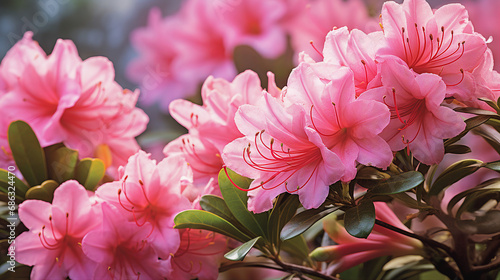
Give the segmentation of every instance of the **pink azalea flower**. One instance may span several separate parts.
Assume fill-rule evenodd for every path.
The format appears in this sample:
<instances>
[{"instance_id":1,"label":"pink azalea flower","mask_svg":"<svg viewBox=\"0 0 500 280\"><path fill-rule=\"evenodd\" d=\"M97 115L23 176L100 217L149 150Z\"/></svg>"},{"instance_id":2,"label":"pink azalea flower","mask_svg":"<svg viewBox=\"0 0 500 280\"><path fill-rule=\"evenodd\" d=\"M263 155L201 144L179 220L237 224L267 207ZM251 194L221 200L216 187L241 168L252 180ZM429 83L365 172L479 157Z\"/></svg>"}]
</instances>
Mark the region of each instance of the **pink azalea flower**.
<instances>
[{"instance_id":1,"label":"pink azalea flower","mask_svg":"<svg viewBox=\"0 0 500 280\"><path fill-rule=\"evenodd\" d=\"M444 153L443 139L456 136L465 128L465 124L461 117L451 109L440 105L444 101L446 90L446 85L439 76L430 73L416 74L409 69L404 62L393 57L387 57L385 61L379 63L382 87L366 91L358 99L367 100L377 100L387 105L391 113L391 121L380 135L388 142L393 151L401 150L406 146L414 155L417 159L426 164L433 164L438 163L442 160Z\"/></svg>"},{"instance_id":2,"label":"pink azalea flower","mask_svg":"<svg viewBox=\"0 0 500 280\"><path fill-rule=\"evenodd\" d=\"M222 158L227 166L241 175L254 179L249 188L248 210L255 212L262 212L272 208L272 201L279 194L284 192L297 193L303 206L307 208L315 208L321 205L328 195L329 185L339 180L344 172L344 167L338 156L326 147L317 131L306 125L306 112L299 106L291 106L286 108L277 100L266 92L256 106L246 105L241 106L236 115L236 124L245 137L237 139L226 146Z\"/></svg>"},{"instance_id":3,"label":"pink azalea flower","mask_svg":"<svg viewBox=\"0 0 500 280\"><path fill-rule=\"evenodd\" d=\"M160 257L164 259L168 258L169 254L175 252L179 245L178 231L173 228L173 219L178 212L190 208L190 202L181 195L184 180L188 180L192 176L185 162L178 158L167 158L156 165L156 161L150 159L150 155L140 151L131 157L127 165L119 170L120 180L102 185L96 192L97 197L115 206L120 214L139 228L149 228L149 233L143 238L149 241Z\"/></svg>"},{"instance_id":4,"label":"pink azalea flower","mask_svg":"<svg viewBox=\"0 0 500 280\"><path fill-rule=\"evenodd\" d=\"M93 57L83 61L79 57L75 46L70 40L58 40L51 55L38 54L31 59L19 59L17 63L25 61L25 65L17 68L17 72L11 70L12 78L8 91L0 100L0 106L5 117L9 122L20 119L26 121L33 129L43 147L62 142L68 147L78 150L81 158L97 156L97 150L99 146L107 146L112 152L112 166L116 168L124 163L124 159L137 151L139 147L134 138L146 128L148 118L143 111L135 107L138 91L134 92L122 89L114 80L114 71L112 63L104 57ZM9 61L19 56L25 45L36 44L31 38L31 33L26 33L24 39L10 51L5 60ZM26 56L31 57L34 52L31 47L27 52Z\"/></svg>"},{"instance_id":5,"label":"pink azalea flower","mask_svg":"<svg viewBox=\"0 0 500 280\"><path fill-rule=\"evenodd\" d=\"M484 58L479 66L472 73L475 82L476 90L473 94L466 95L459 91L455 96L463 103L467 106L485 109L486 110L494 111L494 109L492 108L483 101L479 100L479 98L486 98L495 101L500 97L500 75L497 71L493 70L494 67L493 54L489 48L485 53Z\"/></svg>"},{"instance_id":6,"label":"pink azalea flower","mask_svg":"<svg viewBox=\"0 0 500 280\"><path fill-rule=\"evenodd\" d=\"M332 76L330 80L326 85L308 64L302 64L293 70L288 81L286 97L290 102L301 105L305 110L309 112L308 121L310 127L317 131L326 147L335 153L340 159L345 167L345 172L341 179L343 181L349 181L355 178L357 163L385 168L392 162L393 155L389 145L378 135L388 125L390 114L388 108L383 104L374 101L355 99L354 76L351 70L345 67L338 69Z\"/></svg>"},{"instance_id":7,"label":"pink azalea flower","mask_svg":"<svg viewBox=\"0 0 500 280\"><path fill-rule=\"evenodd\" d=\"M63 182L56 190L52 204L37 200L28 200L19 205L19 217L29 230L16 238L15 246L16 260L21 263L34 267L31 274L31 279L64 279L68 276L72 279L80 279L84 280L92 278L96 265L95 260L87 258L84 254L81 247L82 238L91 230L97 227L101 221L100 207L93 205L84 187L74 180Z\"/></svg>"},{"instance_id":8,"label":"pink azalea flower","mask_svg":"<svg viewBox=\"0 0 500 280\"><path fill-rule=\"evenodd\" d=\"M211 143L204 141L192 134L186 134L172 141L164 148L163 153L168 157L179 157L186 161L190 167L193 173L193 182L185 188L182 194L191 201L193 201L202 195L209 194L221 195L217 183L217 179L219 172L224 165L218 150Z\"/></svg>"},{"instance_id":9,"label":"pink azalea flower","mask_svg":"<svg viewBox=\"0 0 500 280\"><path fill-rule=\"evenodd\" d=\"M331 30L327 35L323 50L323 61L326 63L341 66L347 66L353 71L356 91L356 96L361 95L364 91L377 85L377 79L373 79L377 76L376 54L385 44L382 31L366 34L359 30L355 29L349 32L346 27Z\"/></svg>"},{"instance_id":10,"label":"pink azalea flower","mask_svg":"<svg viewBox=\"0 0 500 280\"><path fill-rule=\"evenodd\" d=\"M294 16L288 17L286 20L285 25L291 37L293 49L298 52L304 51L316 61L322 60L322 56L319 52L323 47L327 33L337 27L341 27L346 26L351 29L357 28L363 30L370 31L375 29L377 25L376 21L370 18L366 7L363 1L357 0L342 1L342 0L317 0L313 1L302 1L300 13ZM311 41L314 46L311 46Z\"/></svg>"},{"instance_id":11,"label":"pink azalea flower","mask_svg":"<svg viewBox=\"0 0 500 280\"><path fill-rule=\"evenodd\" d=\"M196 87L196 83L182 80L178 74L179 67L176 67L176 58L182 54L177 46L178 38L173 40L166 38L173 38L177 36L176 29L183 24L180 16L176 15L162 19L160 9L154 8L149 12L148 26L134 30L131 36L131 44L139 51L140 56L132 61L127 68L127 74L130 79L140 84L142 92L141 101L147 105L151 105L156 101L160 101L162 109L167 110L170 102L175 99L186 97L195 93Z\"/></svg>"},{"instance_id":12,"label":"pink azalea flower","mask_svg":"<svg viewBox=\"0 0 500 280\"><path fill-rule=\"evenodd\" d=\"M151 229L147 227L138 228L134 223L129 222L112 207L106 203L102 203L103 217L102 226L88 233L83 240L82 245L83 250L87 256L98 263L94 279L149 279L153 280L160 279L165 279L168 272L168 268L166 264L158 259L158 256L146 238Z\"/></svg>"},{"instance_id":13,"label":"pink azalea flower","mask_svg":"<svg viewBox=\"0 0 500 280\"><path fill-rule=\"evenodd\" d=\"M170 275L171 279L186 280L196 278L202 280L215 280L218 276L218 268L225 252L226 252L227 242L226 238L216 233L207 231L190 229L180 230L181 244L177 252L170 257L172 271Z\"/></svg>"},{"instance_id":14,"label":"pink azalea flower","mask_svg":"<svg viewBox=\"0 0 500 280\"><path fill-rule=\"evenodd\" d=\"M352 236L333 218L328 218L323 221L324 229L332 240L339 245L320 247L314 250L311 255L316 261L325 261L334 263L329 269L329 274L340 273L352 267L378 257L385 256L398 256L423 254L422 243L418 240L392 231L378 225L375 225L372 232L367 239L357 238ZM376 218L382 221L406 231L412 232L407 227L403 225L391 209L384 202L375 202Z\"/></svg>"},{"instance_id":15,"label":"pink azalea flower","mask_svg":"<svg viewBox=\"0 0 500 280\"><path fill-rule=\"evenodd\" d=\"M397 56L405 61L407 65L417 73L433 73L441 76L448 88L448 94L452 95L457 91L464 90L470 93L474 91L474 84L469 75L479 64L487 48L485 39L479 34L474 32L472 25L469 21L466 8L459 4L446 5L434 11L425 0L405 0L402 5L394 2L385 2L382 11L382 23L385 37L387 41L387 47L378 53L382 55L388 54Z\"/></svg>"},{"instance_id":16,"label":"pink azalea flower","mask_svg":"<svg viewBox=\"0 0 500 280\"><path fill-rule=\"evenodd\" d=\"M286 39L285 32L279 23L285 15L286 9L286 4L281 0L269 0L265 1L257 0L236 1L230 0L222 0L211 3L212 10L220 20L219 24L225 34L224 39L228 48L233 49L239 45L248 45L252 47L265 57L270 58L275 58L283 53L286 47Z\"/></svg>"},{"instance_id":17,"label":"pink azalea flower","mask_svg":"<svg viewBox=\"0 0 500 280\"><path fill-rule=\"evenodd\" d=\"M208 77L202 88L202 94L203 106L197 105L185 100L175 100L170 107L170 113L179 123L190 130L190 132L196 131L203 139L211 143L221 152L226 144L237 138L242 136L235 123L234 117L239 107L244 104L255 104L262 95L261 83L257 74L250 70L248 70L235 77L233 81L229 82L224 79ZM275 87L274 80L274 75L268 72L269 80L269 92L276 97L280 94L280 90Z\"/></svg>"}]
</instances>

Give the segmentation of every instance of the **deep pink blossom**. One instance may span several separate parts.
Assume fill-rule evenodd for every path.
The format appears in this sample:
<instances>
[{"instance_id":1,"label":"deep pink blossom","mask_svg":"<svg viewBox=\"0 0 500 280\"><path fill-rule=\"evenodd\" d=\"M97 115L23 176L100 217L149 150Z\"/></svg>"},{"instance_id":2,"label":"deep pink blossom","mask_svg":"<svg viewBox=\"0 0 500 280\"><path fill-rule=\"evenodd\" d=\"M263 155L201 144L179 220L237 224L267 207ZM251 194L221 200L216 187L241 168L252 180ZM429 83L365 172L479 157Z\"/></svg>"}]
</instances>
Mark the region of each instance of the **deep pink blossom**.
<instances>
[{"instance_id":1,"label":"deep pink blossom","mask_svg":"<svg viewBox=\"0 0 500 280\"><path fill-rule=\"evenodd\" d=\"M109 148L112 154L111 165L115 168L125 163L127 158L140 148L134 138L145 129L148 119L142 110L134 107L139 91L134 92L122 89L114 80L114 71L112 63L104 57L92 57L84 61L80 60L74 43L68 40L58 40L51 55L37 54L30 59L18 59L16 63L25 63L22 67L18 66L16 71L10 71L8 92L0 99L0 108L8 122L20 119L26 121L33 129L43 147L61 142L67 146L78 151L81 158L98 156L98 147ZM31 38L32 33L26 33L25 37L9 51L4 61L9 62L18 57L23 50L27 49L25 56L31 57L35 51L26 45L37 45Z\"/></svg>"},{"instance_id":2,"label":"deep pink blossom","mask_svg":"<svg viewBox=\"0 0 500 280\"><path fill-rule=\"evenodd\" d=\"M150 232L143 238L148 240L161 258L167 259L169 254L175 252L179 245L179 238L178 231L173 228L173 219L178 212L190 208L191 205L187 199L181 195L184 180L189 180L192 175L185 161L174 157L165 159L156 165L156 161L149 159L150 155L141 151L129 158L128 164L119 170L120 180L100 186L96 192L97 196L115 206L118 212L129 221L134 223L138 229L144 227L149 228Z\"/></svg>"},{"instance_id":3,"label":"deep pink blossom","mask_svg":"<svg viewBox=\"0 0 500 280\"><path fill-rule=\"evenodd\" d=\"M472 94L474 90L474 83L471 79L470 74L479 64L487 48L485 39L479 34L474 32L465 7L459 4L450 4L433 11L428 3L424 0L405 0L402 5L391 1L384 3L382 10L382 23L385 37L387 41L387 47L378 53L382 55L388 54L397 56L405 61L407 65L417 73L432 73L441 76L447 87L447 94L451 95L458 91L465 91Z\"/></svg>"},{"instance_id":4,"label":"deep pink blossom","mask_svg":"<svg viewBox=\"0 0 500 280\"><path fill-rule=\"evenodd\" d=\"M377 100L384 103L391 111L391 121L380 135L388 142L393 151L397 151L407 147L417 159L426 164L433 164L438 163L442 160L444 153L443 139L450 138L457 135L465 128L465 124L461 117L451 109L440 105L444 100L446 92L446 85L438 75L428 73L417 74L410 70L402 60L388 56L384 62L379 63L382 87L366 91L358 98L364 100Z\"/></svg>"},{"instance_id":5,"label":"deep pink blossom","mask_svg":"<svg viewBox=\"0 0 500 280\"><path fill-rule=\"evenodd\" d=\"M138 227L135 223L127 221L113 206L103 203L102 205L103 215L102 226L88 233L83 240L82 245L83 250L88 257L98 263L94 279L149 279L154 280L161 279L165 279L168 272L168 267L165 261L158 260L158 256L146 238L151 229L150 227Z\"/></svg>"},{"instance_id":6,"label":"deep pink blossom","mask_svg":"<svg viewBox=\"0 0 500 280\"><path fill-rule=\"evenodd\" d=\"M316 248L311 254L313 258L319 261L326 261L334 263L328 269L329 274L342 272L352 267L378 257L385 256L393 256L416 255L423 254L423 244L418 240L395 232L387 229L376 224L367 239L357 238L352 236L346 231L344 227L337 222L333 216L324 220L323 225L325 231L329 236L337 245ZM394 213L384 202L375 202L375 211L377 219L406 231L411 231L405 226L404 226Z\"/></svg>"},{"instance_id":7,"label":"deep pink blossom","mask_svg":"<svg viewBox=\"0 0 500 280\"><path fill-rule=\"evenodd\" d=\"M170 279L187 280L195 278L202 280L213 280L217 279L219 266L227 247L227 238L216 233L202 230L188 229L180 230L181 244L177 252L171 256L169 260L171 264L172 270Z\"/></svg>"},{"instance_id":8,"label":"deep pink blossom","mask_svg":"<svg viewBox=\"0 0 500 280\"><path fill-rule=\"evenodd\" d=\"M326 85L308 64L302 64L293 70L288 81L286 99L292 103L299 104L307 111L309 127L317 131L326 147L335 153L340 159L345 167L345 172L342 177L342 181L349 181L355 178L357 163L385 168L391 163L393 156L389 145L378 135L388 125L390 114L388 108L382 104L375 101L355 99L354 74L346 67L340 68L331 76L331 80Z\"/></svg>"},{"instance_id":9,"label":"deep pink blossom","mask_svg":"<svg viewBox=\"0 0 500 280\"><path fill-rule=\"evenodd\" d=\"M249 188L249 194L248 209L255 212L261 212L272 208L272 201L279 194L285 192L298 194L302 205L307 208L315 208L321 205L327 197L329 190L329 185L339 180L344 172L344 167L338 156L326 147L317 131L306 125L307 118L306 113L301 107L293 105L287 108L267 92L256 105L242 105L236 115L236 122L239 129L245 136L232 142L225 147L222 157L227 166L241 175L254 179Z\"/></svg>"},{"instance_id":10,"label":"deep pink blossom","mask_svg":"<svg viewBox=\"0 0 500 280\"><path fill-rule=\"evenodd\" d=\"M34 266L31 275L31 279L64 279L68 276L72 279L80 279L84 280L92 278L96 265L95 260L87 258L84 254L81 247L82 238L91 230L95 228L100 224L102 217L99 206L93 205L84 187L75 181L66 181L56 189L52 204L37 200L28 200L19 205L19 217L29 230L16 238L15 249L17 261L27 265Z\"/></svg>"}]
</instances>

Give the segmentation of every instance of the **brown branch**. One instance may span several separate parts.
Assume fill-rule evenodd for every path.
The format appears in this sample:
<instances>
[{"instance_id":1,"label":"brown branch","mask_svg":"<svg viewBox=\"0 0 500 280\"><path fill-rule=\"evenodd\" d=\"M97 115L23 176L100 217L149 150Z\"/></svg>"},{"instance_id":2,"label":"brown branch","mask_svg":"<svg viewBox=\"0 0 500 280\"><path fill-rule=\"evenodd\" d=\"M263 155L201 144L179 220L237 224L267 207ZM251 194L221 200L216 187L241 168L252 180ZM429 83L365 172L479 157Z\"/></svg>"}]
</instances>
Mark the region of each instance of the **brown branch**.
<instances>
[{"instance_id":1,"label":"brown branch","mask_svg":"<svg viewBox=\"0 0 500 280\"><path fill-rule=\"evenodd\" d=\"M277 257L272 260L277 264L287 271L292 273L296 272L299 274L304 274L327 280L339 280L341 279L332 276L326 275L320 272L307 267L302 266L298 265L292 264L283 263L279 258L280 257Z\"/></svg>"}]
</instances>

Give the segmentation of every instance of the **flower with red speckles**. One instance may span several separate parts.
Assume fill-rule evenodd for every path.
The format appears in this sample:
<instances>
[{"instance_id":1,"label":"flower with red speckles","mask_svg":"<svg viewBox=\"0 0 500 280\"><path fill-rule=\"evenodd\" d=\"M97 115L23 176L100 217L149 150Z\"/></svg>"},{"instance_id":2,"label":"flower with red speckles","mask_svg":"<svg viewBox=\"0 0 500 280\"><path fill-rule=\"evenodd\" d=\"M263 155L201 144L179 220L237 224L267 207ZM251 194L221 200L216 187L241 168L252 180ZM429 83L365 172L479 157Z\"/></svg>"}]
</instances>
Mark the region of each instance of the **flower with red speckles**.
<instances>
[{"instance_id":1,"label":"flower with red speckles","mask_svg":"<svg viewBox=\"0 0 500 280\"><path fill-rule=\"evenodd\" d=\"M82 249L82 238L90 231L98 226L101 221L101 212L100 207L93 204L89 198L86 189L75 181L67 181L58 187L54 193L54 198L52 204L37 200L28 200L19 205L19 217L29 230L17 237L14 243L17 261L27 265L34 266L31 275L31 279L66 279L69 275L70 279L91 279L97 265L96 260L86 257Z\"/></svg>"}]
</instances>

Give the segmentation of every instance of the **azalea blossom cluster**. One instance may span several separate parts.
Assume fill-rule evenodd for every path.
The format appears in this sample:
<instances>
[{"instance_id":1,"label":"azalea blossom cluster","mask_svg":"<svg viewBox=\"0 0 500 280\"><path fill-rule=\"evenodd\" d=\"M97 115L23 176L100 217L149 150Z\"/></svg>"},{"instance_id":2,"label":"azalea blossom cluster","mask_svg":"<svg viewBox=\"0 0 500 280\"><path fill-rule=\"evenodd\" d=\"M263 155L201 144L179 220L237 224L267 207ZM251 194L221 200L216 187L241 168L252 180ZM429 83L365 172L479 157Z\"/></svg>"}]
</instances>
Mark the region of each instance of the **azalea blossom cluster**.
<instances>
[{"instance_id":1,"label":"azalea blossom cluster","mask_svg":"<svg viewBox=\"0 0 500 280\"><path fill-rule=\"evenodd\" d=\"M4 166L12 165L13 161L7 138L8 124L16 120L22 120L28 123L36 133L42 147L46 147L61 142L70 148L77 150L81 158L96 157L103 159L109 173L114 175L119 166L126 164L128 158L139 150L139 146L134 138L144 131L149 120L148 116L140 109L135 107L139 92L124 89L114 81L114 69L112 63L105 57L92 57L82 61L73 42L69 40L58 40L51 54L47 56L37 42L32 39L33 33L28 31L21 40L12 47L0 64L0 79L5 84L0 90L0 107L3 114L0 124L0 163Z\"/></svg>"},{"instance_id":2,"label":"azalea blossom cluster","mask_svg":"<svg viewBox=\"0 0 500 280\"><path fill-rule=\"evenodd\" d=\"M249 45L265 58L276 58L286 52L286 36L290 34L293 47L298 52L302 50L317 57L309 42L313 41L315 47L321 48L326 34L334 26L347 26L364 30L375 29L376 21L369 18L367 9L361 0L351 0L347 2L340 0L317 0L313 1L301 0L271 0L267 1L249 0L220 0L214 1L190 0L184 2L180 11L162 19L160 9L154 8L150 12L147 26L134 31L131 37L132 44L141 55L131 63L127 69L130 79L140 84L142 92L142 100L146 105L160 100L163 109L167 112L169 103L174 99L187 97L193 95L200 82L210 75L220 78L233 79L238 72L233 61L234 51L237 46ZM173 38L170 40L158 40L158 38Z\"/></svg>"},{"instance_id":3,"label":"azalea blossom cluster","mask_svg":"<svg viewBox=\"0 0 500 280\"><path fill-rule=\"evenodd\" d=\"M36 200L29 200L19 205L19 216L29 231L22 234L16 239L16 252L18 261L33 267L31 279L64 279L68 276L72 279L188 279L195 277L202 279L215 279L218 274L218 263L226 249L226 239L212 232L188 229L178 230L173 228L173 219L178 212L192 208L192 202L180 193L191 180L188 165L173 158L166 159L158 163L150 159L148 154L142 151L129 158L128 164L119 169L119 180L104 184L95 193L87 191L75 180L66 181L56 189L52 203ZM171 169L172 165L180 168Z\"/></svg>"},{"instance_id":4,"label":"azalea blossom cluster","mask_svg":"<svg viewBox=\"0 0 500 280\"><path fill-rule=\"evenodd\" d=\"M470 114L461 113L457 107L474 108L488 118L500 112L490 105L500 98L500 74L496 72L489 40L475 30L465 6L451 3L434 10L425 0L404 0L402 4L391 1L384 3L378 24L368 13L361 1L252 0L234 1L187 0L177 14L162 19L159 9L150 10L148 26L132 33L132 43L141 55L128 66L129 77L140 83L145 104L157 101L189 132L166 144L163 151L165 158L158 162L141 149L134 138L145 130L149 118L136 104L140 92L124 89L116 83L112 62L102 57L80 58L74 44L68 40L58 40L51 54L47 55L33 39L30 31L10 50L0 64L0 107L5 116L0 121L0 163L14 165L7 133L10 122L22 120L31 126L43 148L59 143L78 151L80 158L95 157L103 160L108 175L93 192L75 180L59 181L51 202L27 198L19 206L19 218L28 230L16 237L16 260L33 268L30 276L36 279L217 279L224 253L236 245L226 237L243 236L243 247L229 253L229 260L242 260L254 245L284 271L314 276L339 273L360 263L382 256L427 255L428 238L419 239L419 226L429 230L424 223L405 226L386 203L362 195L374 191L352 183L366 166L389 177L416 173L422 178L414 186L381 193L406 195L413 203L419 194L408 192L424 182L424 173L434 167L438 176L458 160L475 156L481 164L500 159L499 154L478 135L467 134L459 143L471 147L468 155L446 155L444 141L465 132ZM327 207L349 211L365 203L373 210L373 232L365 239L357 238L331 216L324 220L324 232L336 244L315 248L307 261L334 262L324 270L283 265L278 248L286 241L277 230L260 226L274 226L273 213L284 219L291 211L290 221L301 204L305 210ZM298 58L285 87L277 87L274 73L268 71L266 87L255 71L247 70L237 74L232 53L238 45L249 45L266 58L277 58L287 48L287 34ZM436 206L418 200L416 209L445 208L454 195L497 176L498 167L493 167L457 183ZM176 214L199 210L211 218L210 230L174 227ZM222 195L219 177L231 182L239 208L235 211ZM194 91L202 79L201 105L180 98ZM411 168L404 171L394 163L405 153L411 160ZM490 125L475 130L483 133L500 140L500 133ZM248 188L241 186L230 176L233 172L250 179ZM346 194L338 201L325 205L335 194L337 185ZM244 218L250 219L262 232L256 238ZM209 200L219 203L213 213L203 207ZM442 215L456 213L452 204ZM281 211L278 207L292 205L296 208ZM196 220L197 225L207 225L201 220Z\"/></svg>"},{"instance_id":5,"label":"azalea blossom cluster","mask_svg":"<svg viewBox=\"0 0 500 280\"><path fill-rule=\"evenodd\" d=\"M223 164L238 173L254 180L249 189L249 209L258 213L272 208L273 199L279 194L285 192L298 194L304 208L316 208L324 202L328 194L330 185L338 181L348 182L355 178L358 164L386 168L391 164L394 152L405 149L421 162L428 165L440 163L444 155L443 140L458 135L465 127L464 118L451 109L459 104L472 107L489 108L480 98L495 100L499 97L499 74L492 69L493 60L484 37L474 31L465 8L458 4L445 5L434 12L425 0L408 0L401 4L386 2L383 7L380 22L382 30L367 34L357 29L350 31L345 27L332 30L326 37L321 61L315 61L306 54L301 54L300 63L291 73L286 87L281 91L271 83L267 91L260 91L257 75L247 71L237 76L232 83L219 79L209 78L202 87L203 107L182 100L174 101L170 106L171 115L190 131L189 136L184 136L168 145L165 150L167 156L175 149L184 153L200 177L215 173Z\"/></svg>"}]
</instances>

